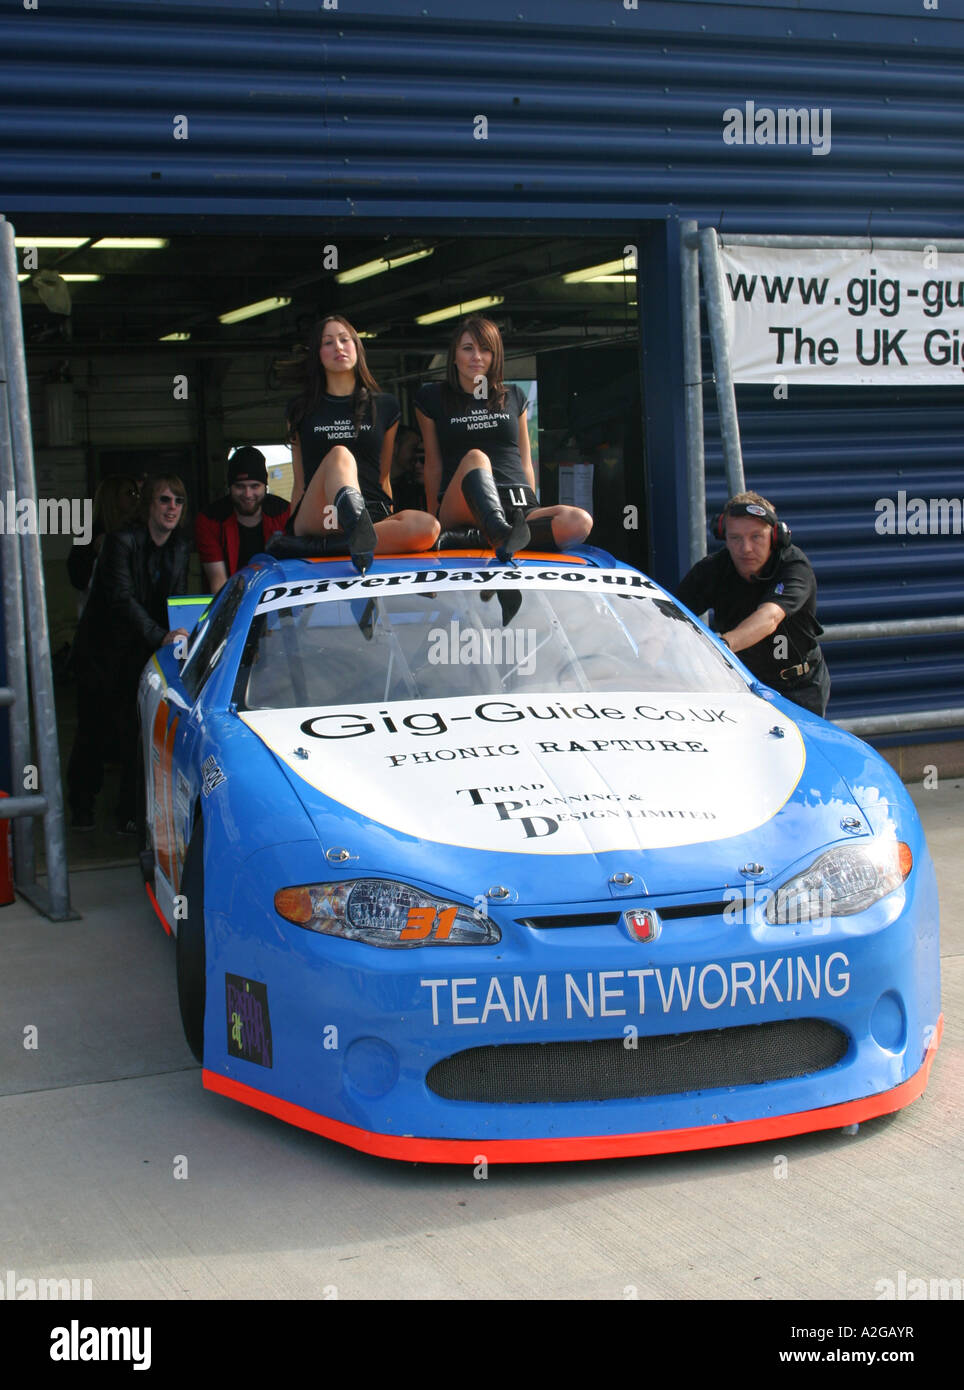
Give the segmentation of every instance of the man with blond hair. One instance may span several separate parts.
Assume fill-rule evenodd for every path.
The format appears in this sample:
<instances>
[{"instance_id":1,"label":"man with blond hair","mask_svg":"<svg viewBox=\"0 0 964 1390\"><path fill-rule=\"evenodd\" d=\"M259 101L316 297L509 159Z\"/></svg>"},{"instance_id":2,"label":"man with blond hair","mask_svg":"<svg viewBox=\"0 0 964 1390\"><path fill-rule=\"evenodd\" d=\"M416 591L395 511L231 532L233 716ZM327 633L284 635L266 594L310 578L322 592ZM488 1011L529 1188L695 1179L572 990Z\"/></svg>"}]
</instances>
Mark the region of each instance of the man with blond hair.
<instances>
[{"instance_id":1,"label":"man with blond hair","mask_svg":"<svg viewBox=\"0 0 964 1390\"><path fill-rule=\"evenodd\" d=\"M817 640L823 630L816 617L816 579L809 561L801 549L791 543L789 528L779 520L774 505L756 492L745 491L731 498L712 524L713 533L726 547L700 560L681 581L675 596L696 614L713 609L712 628L758 679L800 706L823 716L829 696L830 678Z\"/></svg>"}]
</instances>

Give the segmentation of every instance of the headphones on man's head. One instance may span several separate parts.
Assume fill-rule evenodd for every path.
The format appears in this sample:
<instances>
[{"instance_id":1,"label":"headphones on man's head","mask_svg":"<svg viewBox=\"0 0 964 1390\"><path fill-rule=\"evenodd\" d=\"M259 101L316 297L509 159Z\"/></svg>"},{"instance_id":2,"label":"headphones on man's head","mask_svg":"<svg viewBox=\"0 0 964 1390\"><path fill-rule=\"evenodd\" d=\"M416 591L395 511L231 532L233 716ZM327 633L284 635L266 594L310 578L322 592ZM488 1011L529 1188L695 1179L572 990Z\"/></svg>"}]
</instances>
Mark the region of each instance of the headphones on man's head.
<instances>
[{"instance_id":1,"label":"headphones on man's head","mask_svg":"<svg viewBox=\"0 0 964 1390\"><path fill-rule=\"evenodd\" d=\"M726 506L723 512L713 518L710 523L711 534L717 539L726 541L726 519L730 516L748 516L771 523L772 550L783 551L791 542L791 530L784 522L779 520L771 510L754 502L741 502Z\"/></svg>"}]
</instances>

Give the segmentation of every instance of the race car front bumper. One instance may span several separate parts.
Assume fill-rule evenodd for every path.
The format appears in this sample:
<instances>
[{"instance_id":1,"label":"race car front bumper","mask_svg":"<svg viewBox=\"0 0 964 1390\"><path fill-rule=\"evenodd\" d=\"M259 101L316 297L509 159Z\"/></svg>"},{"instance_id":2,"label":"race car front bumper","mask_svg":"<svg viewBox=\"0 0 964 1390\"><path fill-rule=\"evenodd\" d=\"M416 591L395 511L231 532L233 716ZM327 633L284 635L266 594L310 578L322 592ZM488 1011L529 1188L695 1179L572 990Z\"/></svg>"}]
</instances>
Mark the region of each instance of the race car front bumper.
<instances>
[{"instance_id":1,"label":"race car front bumper","mask_svg":"<svg viewBox=\"0 0 964 1390\"><path fill-rule=\"evenodd\" d=\"M922 1093L940 1036L936 882L922 845L908 883L861 914L800 929L770 928L759 918L735 925L718 916L676 922L652 943L633 943L618 926L539 932L519 923L519 909L505 908L499 945L386 950L303 930L266 913L252 874L243 930L236 910L208 918L205 1087L360 1150L389 1157L455 1163L543 1161L667 1152L761 1140L848 1125L899 1109ZM563 1058L585 1048L609 1049L605 1087L584 1066L585 1087L545 1088L531 1060L540 1053ZM286 880L259 857L257 878L262 884ZM490 1083L495 1074L520 1078L500 1093ZM799 1036L815 1052L795 1059L792 1043ZM659 1055L675 1052L683 1058L676 1070ZM661 1066L677 1083L651 1078Z\"/></svg>"}]
</instances>

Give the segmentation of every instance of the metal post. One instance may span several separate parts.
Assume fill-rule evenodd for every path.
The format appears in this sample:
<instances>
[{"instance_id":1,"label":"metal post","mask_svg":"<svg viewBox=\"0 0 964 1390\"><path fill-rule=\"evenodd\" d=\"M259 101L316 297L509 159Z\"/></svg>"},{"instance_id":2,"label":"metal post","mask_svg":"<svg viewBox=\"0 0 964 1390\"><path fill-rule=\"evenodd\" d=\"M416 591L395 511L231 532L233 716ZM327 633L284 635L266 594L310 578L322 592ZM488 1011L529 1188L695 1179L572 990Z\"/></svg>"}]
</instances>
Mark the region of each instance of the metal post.
<instances>
[{"instance_id":1,"label":"metal post","mask_svg":"<svg viewBox=\"0 0 964 1390\"><path fill-rule=\"evenodd\" d=\"M719 236L720 245L744 245L767 248L806 249L821 248L832 249L883 250L903 250L920 251L926 246L932 246L940 252L958 253L964 251L964 240L941 238L899 238L855 236L766 234L740 234L724 233Z\"/></svg>"},{"instance_id":2,"label":"metal post","mask_svg":"<svg viewBox=\"0 0 964 1390\"><path fill-rule=\"evenodd\" d=\"M899 620L884 620L832 625L825 628L820 638L821 644L828 642L948 634L964 631L964 616L956 616Z\"/></svg>"},{"instance_id":3,"label":"metal post","mask_svg":"<svg viewBox=\"0 0 964 1390\"><path fill-rule=\"evenodd\" d=\"M14 777L30 762L30 738L26 646L22 598L22 584L19 537L4 526L0 539L0 560L2 564L3 598L8 682L13 697L10 703L10 738L11 767ZM0 491L5 505L15 490L14 468L6 384L7 376L4 359L4 343L0 335ZM15 883L33 883L36 877L33 818L24 816L13 822L13 863Z\"/></svg>"},{"instance_id":4,"label":"metal post","mask_svg":"<svg viewBox=\"0 0 964 1390\"><path fill-rule=\"evenodd\" d=\"M964 707L953 707L935 711L921 711L887 715L876 715L833 721L836 726L859 737L877 736L952 728L964 727Z\"/></svg>"},{"instance_id":5,"label":"metal post","mask_svg":"<svg viewBox=\"0 0 964 1390\"><path fill-rule=\"evenodd\" d=\"M692 566L706 554L706 513L702 383L702 361L700 327L698 227L694 220L684 220L681 224L683 345L684 349L684 394L687 470L689 562Z\"/></svg>"},{"instance_id":6,"label":"metal post","mask_svg":"<svg viewBox=\"0 0 964 1390\"><path fill-rule=\"evenodd\" d=\"M48 801L44 821L47 879L47 893L25 885L21 892L52 920L63 920L75 915L70 908L60 767L40 539L36 533L20 535L25 617L28 631L28 655L33 704L35 740L42 792ZM0 339L3 349L17 500L30 499L36 516L36 492L24 345L13 228L4 220L0 220Z\"/></svg>"},{"instance_id":7,"label":"metal post","mask_svg":"<svg viewBox=\"0 0 964 1390\"><path fill-rule=\"evenodd\" d=\"M725 290L717 234L714 228L704 228L699 234L699 241L710 338L712 349L728 495L732 496L745 490L744 473L735 392L726 335Z\"/></svg>"}]
</instances>

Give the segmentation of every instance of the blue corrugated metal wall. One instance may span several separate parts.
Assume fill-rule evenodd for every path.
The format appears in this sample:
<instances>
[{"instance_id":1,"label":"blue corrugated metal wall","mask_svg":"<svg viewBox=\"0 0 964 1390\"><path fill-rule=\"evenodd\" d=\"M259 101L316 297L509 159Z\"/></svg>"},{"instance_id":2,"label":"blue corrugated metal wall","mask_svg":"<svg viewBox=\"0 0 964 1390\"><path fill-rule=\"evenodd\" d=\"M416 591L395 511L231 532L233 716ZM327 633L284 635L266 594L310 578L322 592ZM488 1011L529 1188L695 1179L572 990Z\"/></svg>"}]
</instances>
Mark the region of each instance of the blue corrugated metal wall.
<instances>
[{"instance_id":1,"label":"blue corrugated metal wall","mask_svg":"<svg viewBox=\"0 0 964 1390\"><path fill-rule=\"evenodd\" d=\"M786 400L775 399L770 387L737 387L747 484L775 501L818 574L821 619L823 624L943 616L961 612L964 589L964 535L878 535L876 500L897 497L901 489L910 497L964 499L964 393L954 389L819 388L790 386ZM828 644L826 651L833 679L831 718L958 706L964 689L964 643L958 634L926 638ZM714 397L706 396L708 498L718 511L726 495Z\"/></svg>"},{"instance_id":2,"label":"blue corrugated metal wall","mask_svg":"<svg viewBox=\"0 0 964 1390\"><path fill-rule=\"evenodd\" d=\"M342 0L333 10L322 0L95 0L83 5L43 0L33 12L11 4L0 17L0 209L15 220L18 213L139 215L210 228L212 217L231 216L274 231L306 217L328 227L513 230L667 222L667 236L651 238L641 266L666 272L667 284L647 283L642 312L646 403L658 573L671 580L686 532L679 510L682 435L675 219L688 216L729 231L957 236L963 231L964 37L960 0L941 0L937 11L892 0L718 5L698 0L640 4L635 11L616 0L489 0L480 19L463 0ZM779 404L763 392L740 391L749 480L777 498L819 567L826 619L938 613L957 609L963 578L960 541L877 537L872 502L905 487L921 496L964 494L957 462L964 423L964 396L955 390L893 394L800 390ZM937 640L894 647L833 652L836 713L958 703L962 660L957 639ZM833 150L824 158L800 147L742 148L722 143L723 110L751 98L759 105L830 107ZM189 139L173 139L173 116L188 115ZM473 138L478 114L488 118L488 139ZM712 481L715 441L710 413L707 432Z\"/></svg>"},{"instance_id":3,"label":"blue corrugated metal wall","mask_svg":"<svg viewBox=\"0 0 964 1390\"><path fill-rule=\"evenodd\" d=\"M323 0L228 0L223 4L132 0L42 1L34 12L9 4L0 17L2 54L0 185L6 211L79 208L213 212L374 216L663 216L671 208L726 227L902 233L951 231L964 209L964 183L955 173L964 134L964 24L950 17L956 0L941 0L940 10L881 14L893 5L812 7L642 3L630 12L617 0L487 0L475 20L469 1L342 0L337 11L323 10ZM742 148L722 143L722 111L749 98L760 104L829 106L833 113L832 153L818 158L802 147ZM172 115L189 115L189 139L173 139ZM473 118L488 117L488 140L474 139Z\"/></svg>"}]
</instances>

